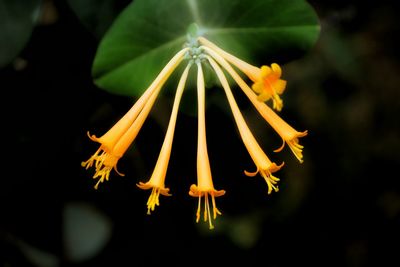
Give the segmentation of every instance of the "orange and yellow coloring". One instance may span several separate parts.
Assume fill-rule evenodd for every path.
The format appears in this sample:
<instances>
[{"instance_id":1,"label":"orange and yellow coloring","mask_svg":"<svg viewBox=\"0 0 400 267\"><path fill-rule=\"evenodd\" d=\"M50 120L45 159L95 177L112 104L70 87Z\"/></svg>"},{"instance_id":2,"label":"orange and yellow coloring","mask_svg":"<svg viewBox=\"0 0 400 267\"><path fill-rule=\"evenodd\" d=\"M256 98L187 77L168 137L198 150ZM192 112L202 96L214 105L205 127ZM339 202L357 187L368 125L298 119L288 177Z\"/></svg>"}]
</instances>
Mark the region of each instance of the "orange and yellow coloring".
<instances>
[{"instance_id":1,"label":"orange and yellow coloring","mask_svg":"<svg viewBox=\"0 0 400 267\"><path fill-rule=\"evenodd\" d=\"M137 186L144 190L151 190L147 203L147 213L151 214L159 204L159 195L170 196L169 189L165 187L165 183L180 103L190 69L193 65L197 66L198 135L197 144L197 183L190 186L189 195L198 198L198 205L196 213L196 222L200 221L201 215L211 230L214 226L213 222L221 212L217 207L215 198L224 195L225 191L215 189L212 177L207 147L206 134L205 99L206 97L203 64L209 64L217 77L225 93L241 138L256 168L255 172L243 171L248 176L255 176L259 174L266 182L268 189L268 194L279 191L278 183L279 179L273 174L283 167L283 162L279 165L270 160L257 141L246 122L234 98L231 87L225 75L224 71L228 73L247 97L259 113L271 126L283 140L283 145L274 151L281 151L286 143L299 161L303 162L303 146L299 144L299 138L307 135L307 131L298 132L272 110L281 111L283 104L281 97L286 87L286 81L281 79L282 69L277 63L273 63L269 66L256 67L240 59L225 51L204 37L198 36L189 40L185 47L174 56L163 69L149 87L126 114L105 134L99 138L93 135L88 137L93 141L100 143L98 150L86 161L81 164L87 169L94 167L95 172L93 178L98 180L95 186L96 190L101 182L109 180L110 174L113 169L120 175L124 175L117 170L117 162L127 150L138 134L163 86L173 72L183 61L187 61L187 65L182 74L178 84L168 126L160 153L152 174L147 182L138 182ZM249 78L252 84L248 85L233 67L238 69ZM272 109L265 102L272 99Z\"/></svg>"},{"instance_id":2,"label":"orange and yellow coloring","mask_svg":"<svg viewBox=\"0 0 400 267\"><path fill-rule=\"evenodd\" d=\"M284 164L278 165L274 163L269 159L260 146L246 123L234 98L233 94L231 90L228 82L224 74L221 69L217 64L211 57L207 56L207 58L218 77L227 97L230 106L239 131L241 137L243 142L255 164L257 169L255 173L245 171L245 174L252 177L259 173L260 173L267 183L268 187L268 195L274 190L277 192L279 190L276 185L279 180L278 178L272 175L272 174L280 169Z\"/></svg>"},{"instance_id":3,"label":"orange and yellow coloring","mask_svg":"<svg viewBox=\"0 0 400 267\"><path fill-rule=\"evenodd\" d=\"M187 49L182 49L172 58L145 92L132 107L109 131L99 138L94 135L90 136L88 133L90 140L100 143L99 149L86 161L81 163L82 167L88 168L95 167L95 174L93 175L93 179L99 179L95 185L95 189L98 189L99 184L109 180L110 172L114 169L120 176L125 176L117 170L117 163L129 147L136 137L148 115L164 83L183 59Z\"/></svg>"},{"instance_id":4,"label":"orange and yellow coloring","mask_svg":"<svg viewBox=\"0 0 400 267\"><path fill-rule=\"evenodd\" d=\"M162 148L157 161L155 168L151 177L147 183L139 182L138 187L144 190L153 189L147 202L148 209L147 214L151 214L151 211L154 211L155 206L159 206L159 195L170 196L168 188L165 188L165 181L172 145L174 133L178 112L179 106L182 96L187 78L190 67L189 64L184 71L179 82L174 102L169 124Z\"/></svg>"},{"instance_id":5,"label":"orange and yellow coloring","mask_svg":"<svg viewBox=\"0 0 400 267\"><path fill-rule=\"evenodd\" d=\"M273 103L273 108L277 110L277 111L281 111L283 106L283 102L280 96L284 91L286 87L286 80L281 79L282 71L280 66L276 63L272 63L271 67L264 65L259 68L248 63L234 56L223 50L210 41L203 37L199 37L199 41L205 46L211 49L240 70L253 82L252 88L258 95L258 100L262 102L272 99Z\"/></svg>"},{"instance_id":6,"label":"orange and yellow coloring","mask_svg":"<svg viewBox=\"0 0 400 267\"><path fill-rule=\"evenodd\" d=\"M198 104L198 135L197 158L197 185L193 184L190 188L189 195L194 197L198 197L198 208L196 214L196 222L198 222L201 216L201 198L204 197L204 213L203 217L205 222L208 221L210 229L213 229L212 219L216 219L217 215L221 215L221 213L216 206L215 198L225 194L225 190L216 190L214 187L211 172L207 148L206 137L205 112L205 91L204 78L201 63L197 62L198 73L197 78ZM211 197L213 217L211 219L211 213L209 200L209 196Z\"/></svg>"},{"instance_id":7,"label":"orange and yellow coloring","mask_svg":"<svg viewBox=\"0 0 400 267\"><path fill-rule=\"evenodd\" d=\"M280 117L267 105L263 102L258 101L258 97L248 85L224 58L219 54L212 49L208 47L204 47L204 50L211 56L230 74L233 79L242 90L260 114L280 136L283 141L283 145L279 148L274 151L277 152L281 151L284 147L285 143L287 143L294 154L301 164L303 161L303 157L302 152L303 146L300 145L298 138L303 137L307 135L307 131L299 132L292 127L287 123Z\"/></svg>"},{"instance_id":8,"label":"orange and yellow coloring","mask_svg":"<svg viewBox=\"0 0 400 267\"><path fill-rule=\"evenodd\" d=\"M258 95L258 100L264 102L271 98L272 98L273 102L273 108L277 110L277 111L281 111L283 106L283 102L279 95L280 95L284 92L286 85L286 81L281 79L280 79L282 71L279 65L274 62L270 67L266 66L262 66L258 78L254 82L252 88Z\"/></svg>"}]
</instances>

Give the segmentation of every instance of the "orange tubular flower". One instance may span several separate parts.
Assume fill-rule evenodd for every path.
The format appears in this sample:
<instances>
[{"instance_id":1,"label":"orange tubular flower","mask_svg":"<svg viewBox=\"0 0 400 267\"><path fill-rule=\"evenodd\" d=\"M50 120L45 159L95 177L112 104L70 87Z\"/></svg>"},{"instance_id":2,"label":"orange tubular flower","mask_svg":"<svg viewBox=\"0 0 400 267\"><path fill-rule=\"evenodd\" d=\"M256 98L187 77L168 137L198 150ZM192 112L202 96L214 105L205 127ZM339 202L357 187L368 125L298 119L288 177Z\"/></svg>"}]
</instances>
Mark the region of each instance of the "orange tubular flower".
<instances>
[{"instance_id":1,"label":"orange tubular flower","mask_svg":"<svg viewBox=\"0 0 400 267\"><path fill-rule=\"evenodd\" d=\"M299 144L299 138L307 135L309 131L298 132L287 123L281 118L270 108L266 105L260 105L258 108L256 107L262 116L281 137L283 141L282 146L273 152L280 152L284 147L286 143L301 164L303 161L303 157L302 152L303 146Z\"/></svg>"},{"instance_id":2,"label":"orange tubular flower","mask_svg":"<svg viewBox=\"0 0 400 267\"><path fill-rule=\"evenodd\" d=\"M152 189L152 191L149 197L147 204L148 209L147 214L150 214L155 208L155 206L159 206L159 195L170 196L169 192L169 188L165 188L165 179L172 146L175 127L178 113L179 105L181 100L188 74L191 64L189 64L184 71L180 79L177 89L169 123L168 127L162 147L155 168L151 177L147 183L139 182L138 187L145 190Z\"/></svg>"},{"instance_id":3,"label":"orange tubular flower","mask_svg":"<svg viewBox=\"0 0 400 267\"><path fill-rule=\"evenodd\" d=\"M281 118L273 109L281 111L283 102L280 96L284 91L286 86L286 81L281 79L282 73L281 67L274 62L269 66L256 67L244 61L225 51L205 38L196 35L200 33L194 24L188 30L187 41L182 49L171 59L141 96L125 115L108 131L100 137L88 134L90 139L100 144L99 148L88 160L81 163L82 167L87 169L94 167L93 179L97 179L94 189L98 189L99 184L108 181L112 170L121 176L125 176L117 170L117 164L135 139L148 116L158 96L167 80L183 60L187 60L187 65L181 75L176 91L169 122L158 158L151 175L146 182L139 182L135 185L143 190L151 190L147 202L147 214L151 214L160 203L160 195L171 196L170 191L165 184L180 104L188 78L190 69L193 65L197 64L197 92L198 124L197 149L197 183L191 185L188 194L197 199L196 222L200 222L201 216L210 229L214 229L214 222L222 213L217 207L215 198L225 195L225 190L216 190L213 183L206 138L205 97L206 97L203 64L216 74L225 94L241 139L256 167L254 172L243 171L245 175L253 177L259 174L266 181L268 194L279 191L278 183L280 179L274 176L275 172L279 171L285 163L278 165L270 160L254 136L240 110L226 76L228 73L245 94L257 111L271 126L282 139L283 143L275 152L281 151L286 143L301 164L303 160L303 146L299 144L299 138L307 135L307 131L298 132ZM272 100L272 107L266 104L268 100ZM243 78L248 77L247 84Z\"/></svg>"},{"instance_id":4,"label":"orange tubular flower","mask_svg":"<svg viewBox=\"0 0 400 267\"><path fill-rule=\"evenodd\" d=\"M207 58L218 77L225 92L238 128L241 137L247 149L257 168L256 172L252 173L245 171L246 176L254 176L258 173L260 173L267 183L268 187L268 194L270 194L274 189L276 193L279 190L277 185L276 185L279 180L278 178L272 175L272 173L277 171L285 164L283 163L279 166L272 162L270 160L261 148L251 132L245 121L235 100L231 90L228 82L224 74L221 69L217 64L211 57L207 56Z\"/></svg>"},{"instance_id":5,"label":"orange tubular flower","mask_svg":"<svg viewBox=\"0 0 400 267\"><path fill-rule=\"evenodd\" d=\"M280 79L282 72L280 66L274 62L270 67L266 66L262 66L261 68L256 67L234 56L223 50L213 43L203 37L199 37L199 42L216 52L220 55L227 61L234 65L250 78L253 82L252 88L258 95L258 101L264 102L272 98L273 104L273 108L277 110L277 111L281 111L283 106L283 102L279 95L280 95L284 92L286 85L286 81L281 79Z\"/></svg>"},{"instance_id":6,"label":"orange tubular flower","mask_svg":"<svg viewBox=\"0 0 400 267\"><path fill-rule=\"evenodd\" d=\"M264 102L271 98L272 98L273 102L273 108L277 110L277 111L281 111L283 105L283 101L279 96L284 92L286 85L286 81L281 79L280 80L281 74L281 69L279 65L274 62L270 67L266 66L262 66L260 70L261 72L257 80L253 84L252 88L255 92L259 94L258 96L258 100Z\"/></svg>"},{"instance_id":7,"label":"orange tubular flower","mask_svg":"<svg viewBox=\"0 0 400 267\"><path fill-rule=\"evenodd\" d=\"M217 190L214 188L212 178L207 149L206 138L205 115L205 91L204 78L201 63L197 61L198 73L197 78L198 100L198 137L197 160L197 185L193 184L190 188L189 195L194 197L198 197L198 208L196 214L196 222L198 222L201 216L201 198L204 197L205 204L204 205L204 213L203 217L205 222L208 220L210 229L214 228L212 222L210 206L208 197L211 196L213 212L213 219L216 219L217 215L221 215L221 212L216 208L215 198L225 194L225 190Z\"/></svg>"},{"instance_id":8,"label":"orange tubular flower","mask_svg":"<svg viewBox=\"0 0 400 267\"><path fill-rule=\"evenodd\" d=\"M98 150L86 161L81 163L82 167L89 168L95 165L95 172L93 179L99 179L94 187L97 189L99 184L109 179L111 170L114 169L119 175L123 176L124 175L117 170L117 163L133 141L147 117L156 98L164 83L183 59L188 49L185 48L180 51L172 58L145 92L125 115L105 134L99 138L94 135L90 136L88 133L90 139L101 144Z\"/></svg>"},{"instance_id":9,"label":"orange tubular flower","mask_svg":"<svg viewBox=\"0 0 400 267\"><path fill-rule=\"evenodd\" d=\"M279 148L274 151L279 153L283 148L285 143L289 145L289 147L301 164L303 161L303 157L302 152L303 146L300 145L298 138L303 137L307 135L307 131L302 132L298 132L283 120L264 103L259 101L257 96L251 89L243 80L240 76L219 53L215 52L212 48L204 47L202 48L223 67L231 76L250 100L254 106L265 120L273 127L275 131L279 134L283 141L283 145Z\"/></svg>"}]
</instances>

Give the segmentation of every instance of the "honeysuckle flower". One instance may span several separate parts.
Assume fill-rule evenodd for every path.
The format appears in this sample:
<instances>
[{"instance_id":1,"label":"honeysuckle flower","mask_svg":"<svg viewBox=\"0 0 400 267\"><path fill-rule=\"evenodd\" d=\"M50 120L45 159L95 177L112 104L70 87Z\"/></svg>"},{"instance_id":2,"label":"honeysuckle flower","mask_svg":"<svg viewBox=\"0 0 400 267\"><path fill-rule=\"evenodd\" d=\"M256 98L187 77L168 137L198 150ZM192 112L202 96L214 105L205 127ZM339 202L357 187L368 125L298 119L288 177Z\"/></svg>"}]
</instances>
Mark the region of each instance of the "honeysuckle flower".
<instances>
[{"instance_id":1,"label":"honeysuckle flower","mask_svg":"<svg viewBox=\"0 0 400 267\"><path fill-rule=\"evenodd\" d=\"M235 66L239 69L250 78L253 82L252 88L258 95L258 100L264 102L272 98L273 104L273 108L277 110L277 111L281 111L283 106L283 102L279 95L280 95L284 92L286 85L286 81L281 79L280 80L282 72L280 66L276 63L271 64L271 67L265 65L260 68L254 66L236 57L220 48L216 45L203 37L199 37L199 42L205 46L212 49L220 55L227 61Z\"/></svg>"},{"instance_id":2,"label":"honeysuckle flower","mask_svg":"<svg viewBox=\"0 0 400 267\"><path fill-rule=\"evenodd\" d=\"M147 183L139 182L138 187L145 190L152 189L152 191L149 197L147 204L148 209L147 214L149 214L156 208L154 207L159 205L159 195L170 196L169 192L169 188L165 188L165 179L172 147L174 133L178 112L179 106L182 96L187 78L191 63L185 69L180 79L177 89L169 123L163 144L155 167L151 177Z\"/></svg>"},{"instance_id":3,"label":"honeysuckle flower","mask_svg":"<svg viewBox=\"0 0 400 267\"><path fill-rule=\"evenodd\" d=\"M271 67L265 66L265 65L261 67L261 72L259 77L252 86L252 88L255 92L259 94L258 96L258 100L263 102L268 100L268 99L272 98L273 102L273 108L277 110L277 111L281 111L283 106L283 102L279 95L281 95L285 89L286 85L286 81L281 79L280 79L282 71L279 65L274 62Z\"/></svg>"},{"instance_id":4,"label":"honeysuckle flower","mask_svg":"<svg viewBox=\"0 0 400 267\"><path fill-rule=\"evenodd\" d=\"M284 147L286 143L301 164L303 161L302 149L305 147L299 144L299 138L307 135L308 131L299 132L292 127L274 112L271 108L266 105L261 105L257 108L262 116L281 137L283 142L280 148L274 150L274 152L280 152Z\"/></svg>"},{"instance_id":5,"label":"honeysuckle flower","mask_svg":"<svg viewBox=\"0 0 400 267\"><path fill-rule=\"evenodd\" d=\"M92 178L98 180L94 187L97 189L100 183L109 180L110 173L113 169L121 176L125 175L116 170L118 161L126 151L137 135L147 116L164 83L183 59L188 49L185 48L180 51L172 58L145 92L125 115L107 132L99 138L88 133L90 139L101 144L97 151L86 161L80 164L87 169L95 166L95 173Z\"/></svg>"},{"instance_id":6,"label":"honeysuckle flower","mask_svg":"<svg viewBox=\"0 0 400 267\"><path fill-rule=\"evenodd\" d=\"M201 64L198 60L197 65L198 70L197 77L198 107L198 135L197 158L197 185L193 184L190 188L189 195L194 197L198 197L198 206L196 214L196 222L198 222L201 216L201 198L204 197L204 209L203 218L205 222L208 221L210 229L213 229L212 219L216 219L217 215L221 215L221 213L216 206L215 198L225 194L225 190L216 190L214 187L211 172L207 148L206 137L205 112L205 92L204 77ZM209 200L209 196L211 197L212 211L213 216L211 219L211 212Z\"/></svg>"},{"instance_id":7,"label":"honeysuckle flower","mask_svg":"<svg viewBox=\"0 0 400 267\"><path fill-rule=\"evenodd\" d=\"M263 102L258 101L258 97L240 76L224 58L218 53L212 49L208 47L203 47L203 49L221 65L231 76L243 91L260 114L282 138L283 142L282 146L274 151L277 152L281 151L284 147L285 143L289 145L289 147L301 164L303 161L303 157L302 152L303 146L300 145L298 138L303 137L307 135L307 131L299 132L292 127L281 118Z\"/></svg>"},{"instance_id":8,"label":"honeysuckle flower","mask_svg":"<svg viewBox=\"0 0 400 267\"><path fill-rule=\"evenodd\" d=\"M205 83L202 65L209 64L218 78L226 96L242 141L255 165L255 172L244 171L245 175L253 177L259 174L263 177L267 184L269 195L273 191L278 192L278 178L272 175L281 169L284 163L278 165L270 160L257 141L246 122L237 104L225 74L224 70L231 76L260 114L282 138L283 144L274 152L279 152L287 144L298 160L303 163L302 147L299 143L299 138L307 135L307 131L298 132L272 110L280 111L284 103L280 97L286 86L286 81L281 79L282 71L278 64L273 63L269 66L256 67L244 61L225 51L205 38L188 35L189 39L184 48L172 58L142 95L126 114L107 132L99 138L88 133L89 138L93 141L100 143L98 150L86 161L81 163L86 169L94 167L95 171L93 178L98 180L94 187L98 188L99 184L109 179L112 170L123 176L117 169L117 163L135 139L138 134L166 81L183 60L187 59L188 63L182 74L177 87L171 114L163 143L158 158L151 176L146 182L138 182L137 186L144 190L151 190L147 203L147 214L151 214L159 204L159 195L170 196L170 189L165 186L165 181L171 153L179 107L191 66L197 64L198 137L197 144L197 183L190 186L189 195L198 198L196 214L196 222L200 222L201 216L211 229L215 228L213 222L221 213L216 204L215 198L225 194L225 190L216 190L213 183L207 147L206 136L205 101ZM236 71L238 70L245 74L252 82L251 88ZM265 102L271 98L273 105L273 110Z\"/></svg>"},{"instance_id":9,"label":"honeysuckle flower","mask_svg":"<svg viewBox=\"0 0 400 267\"><path fill-rule=\"evenodd\" d=\"M242 115L233 95L228 82L224 74L220 68L217 64L211 57L207 56L207 58L216 73L223 88L227 97L230 106L242 140L249 153L255 164L257 169L255 172L249 172L245 171L246 176L254 176L258 173L260 173L267 183L268 187L268 193L269 195L274 189L276 193L279 190L277 185L276 185L279 180L280 179L272 175L272 173L277 171L285 164L278 165L274 163L269 159L260 146L249 128Z\"/></svg>"}]
</instances>

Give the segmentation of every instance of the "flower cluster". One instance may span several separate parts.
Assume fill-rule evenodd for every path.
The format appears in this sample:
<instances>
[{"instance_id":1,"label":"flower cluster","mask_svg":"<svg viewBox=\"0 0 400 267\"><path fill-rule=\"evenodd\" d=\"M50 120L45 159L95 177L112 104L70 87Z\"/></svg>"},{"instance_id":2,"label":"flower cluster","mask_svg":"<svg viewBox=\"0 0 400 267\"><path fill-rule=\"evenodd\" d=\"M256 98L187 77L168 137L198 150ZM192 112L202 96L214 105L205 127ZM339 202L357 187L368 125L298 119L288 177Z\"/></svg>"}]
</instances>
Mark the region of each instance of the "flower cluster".
<instances>
[{"instance_id":1,"label":"flower cluster","mask_svg":"<svg viewBox=\"0 0 400 267\"><path fill-rule=\"evenodd\" d=\"M152 174L147 182L138 182L137 187L146 190L152 189L147 204L147 213L150 214L159 204L159 195L170 196L169 189L165 187L165 181L173 140L175 127L180 103L190 69L195 65L197 70L198 131L197 156L197 183L190 186L189 195L198 198L198 206L196 214L196 222L201 219L201 210L203 206L203 220L209 223L209 229L213 228L213 220L222 213L217 208L215 198L225 194L225 190L215 190L213 183L207 148L206 135L205 100L205 86L203 70L203 64L209 64L216 75L225 93L242 140L257 169L253 172L243 171L248 176L255 176L259 174L266 181L269 195L272 191L278 191L278 177L272 175L282 167L284 163L279 165L271 161L260 146L247 124L236 102L225 74L226 72L237 84L260 114L282 138L284 144L274 152L279 152L287 144L298 160L303 161L302 151L303 147L299 143L299 138L307 135L307 131L299 132L294 129L272 110L280 111L284 105L280 96L286 87L286 81L281 78L281 69L279 65L274 63L269 66L256 67L225 51L204 37L197 37L191 39L167 64L147 89L131 108L110 130L100 137L88 134L90 139L101 144L98 150L86 161L81 163L86 169L94 167L95 171L93 178L98 180L95 186L96 190L100 184L109 179L112 169L121 176L125 175L116 170L118 161L127 150L138 134L164 84L177 67L183 62L187 62L178 84L170 118L164 141L159 156ZM239 75L235 68L241 71L252 82L251 86ZM265 103L271 99L273 110Z\"/></svg>"}]
</instances>

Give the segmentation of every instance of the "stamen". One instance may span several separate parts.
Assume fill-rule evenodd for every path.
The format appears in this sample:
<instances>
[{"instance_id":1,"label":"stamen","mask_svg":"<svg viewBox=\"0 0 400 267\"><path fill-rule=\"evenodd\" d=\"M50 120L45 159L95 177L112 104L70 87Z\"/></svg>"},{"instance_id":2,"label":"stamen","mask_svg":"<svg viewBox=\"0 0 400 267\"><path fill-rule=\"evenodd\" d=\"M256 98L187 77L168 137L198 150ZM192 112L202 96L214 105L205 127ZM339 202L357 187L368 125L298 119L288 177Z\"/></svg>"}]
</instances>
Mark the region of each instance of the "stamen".
<instances>
[{"instance_id":1,"label":"stamen","mask_svg":"<svg viewBox=\"0 0 400 267\"><path fill-rule=\"evenodd\" d=\"M109 179L110 173L112 169L112 166L103 166L102 168L98 169L96 169L96 173L94 174L93 179L98 179L98 181L94 187L97 191L99 184L104 182L104 180L108 181Z\"/></svg>"},{"instance_id":2,"label":"stamen","mask_svg":"<svg viewBox=\"0 0 400 267\"><path fill-rule=\"evenodd\" d=\"M95 185L94 188L95 190L99 190L98 189L99 184L103 182L102 178L101 180L100 178Z\"/></svg>"},{"instance_id":3,"label":"stamen","mask_svg":"<svg viewBox=\"0 0 400 267\"><path fill-rule=\"evenodd\" d=\"M218 209L216 206L215 198L214 194L211 193L212 200L213 210L213 216L214 214L213 219L215 220L217 216L218 213L218 215L222 215L222 214Z\"/></svg>"},{"instance_id":4,"label":"stamen","mask_svg":"<svg viewBox=\"0 0 400 267\"><path fill-rule=\"evenodd\" d=\"M281 98L279 96L275 91L275 90L273 91L275 92L272 96L273 104L273 108L277 110L277 111L281 111L283 107L283 102Z\"/></svg>"},{"instance_id":5,"label":"stamen","mask_svg":"<svg viewBox=\"0 0 400 267\"><path fill-rule=\"evenodd\" d=\"M81 163L82 168L83 167L85 167L86 170L92 167L94 162L97 161L98 155L102 149L101 147L86 161Z\"/></svg>"},{"instance_id":6,"label":"stamen","mask_svg":"<svg viewBox=\"0 0 400 267\"><path fill-rule=\"evenodd\" d=\"M212 220L210 216L211 215L210 210L208 197L208 193L206 191L205 196L205 200L206 204L205 211L205 216L204 221L207 221L207 217L208 217L209 223L209 229L214 229L214 227L212 223Z\"/></svg>"},{"instance_id":7,"label":"stamen","mask_svg":"<svg viewBox=\"0 0 400 267\"><path fill-rule=\"evenodd\" d=\"M206 191L204 196L205 200L205 204L204 213L203 217L205 223L206 222L208 218L209 210L208 194Z\"/></svg>"},{"instance_id":8,"label":"stamen","mask_svg":"<svg viewBox=\"0 0 400 267\"><path fill-rule=\"evenodd\" d=\"M198 208L196 214L196 222L198 223L200 219L201 203L201 196L199 193L198 200Z\"/></svg>"},{"instance_id":9,"label":"stamen","mask_svg":"<svg viewBox=\"0 0 400 267\"><path fill-rule=\"evenodd\" d=\"M267 182L268 188L268 194L271 194L272 190L274 190L276 192L280 191L279 190L278 186L276 185L280 179L272 175L270 171L266 170L265 170L260 171L260 172L262 176L265 180Z\"/></svg>"},{"instance_id":10,"label":"stamen","mask_svg":"<svg viewBox=\"0 0 400 267\"><path fill-rule=\"evenodd\" d=\"M102 153L96 158L95 165L96 170L101 168L102 167L105 160L108 154L104 151L102 151Z\"/></svg>"},{"instance_id":11,"label":"stamen","mask_svg":"<svg viewBox=\"0 0 400 267\"><path fill-rule=\"evenodd\" d=\"M308 132L306 131L299 133L298 131L295 136L296 137L293 137L289 140L287 142L288 146L299 161L301 163L303 163L303 158L302 151L304 147L305 146L300 145L299 142L298 138L306 136Z\"/></svg>"},{"instance_id":12,"label":"stamen","mask_svg":"<svg viewBox=\"0 0 400 267\"><path fill-rule=\"evenodd\" d=\"M152 190L152 191L147 202L147 205L148 209L147 214L149 215L152 213L150 212L155 210L155 206L159 206L159 202L160 188L153 187Z\"/></svg>"}]
</instances>

